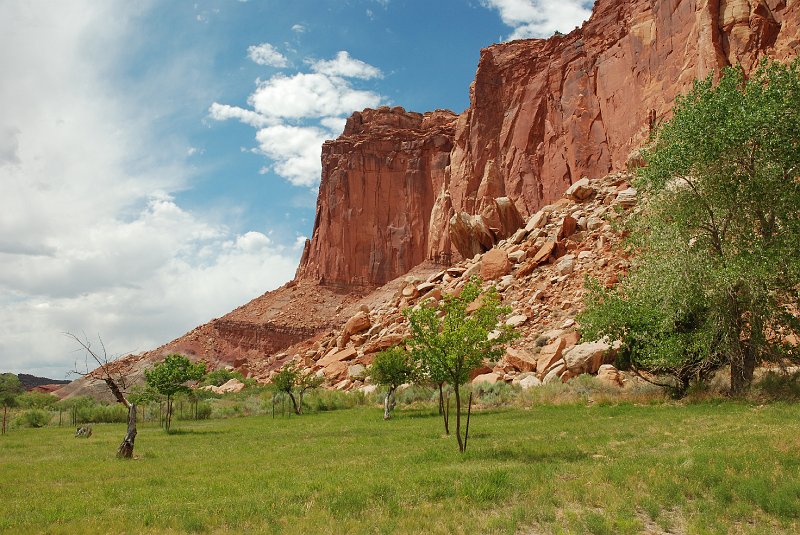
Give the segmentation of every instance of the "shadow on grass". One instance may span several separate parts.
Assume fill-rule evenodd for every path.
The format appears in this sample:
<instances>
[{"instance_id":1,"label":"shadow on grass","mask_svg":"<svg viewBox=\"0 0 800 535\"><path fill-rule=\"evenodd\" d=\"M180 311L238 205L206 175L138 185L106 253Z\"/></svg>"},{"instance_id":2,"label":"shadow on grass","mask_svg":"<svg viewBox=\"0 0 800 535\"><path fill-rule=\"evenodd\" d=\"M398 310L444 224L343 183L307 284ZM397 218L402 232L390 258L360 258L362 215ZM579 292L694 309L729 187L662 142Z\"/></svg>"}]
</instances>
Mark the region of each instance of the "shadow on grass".
<instances>
[{"instance_id":1,"label":"shadow on grass","mask_svg":"<svg viewBox=\"0 0 800 535\"><path fill-rule=\"evenodd\" d=\"M215 430L205 430L183 429L171 429L166 433L169 435L216 435L225 434L227 431Z\"/></svg>"},{"instance_id":2,"label":"shadow on grass","mask_svg":"<svg viewBox=\"0 0 800 535\"><path fill-rule=\"evenodd\" d=\"M575 462L585 460L589 457L587 453L576 449L564 450L543 451L520 449L498 448L499 449L468 451L468 457L476 459L503 461L512 461L528 463L557 462Z\"/></svg>"}]
</instances>

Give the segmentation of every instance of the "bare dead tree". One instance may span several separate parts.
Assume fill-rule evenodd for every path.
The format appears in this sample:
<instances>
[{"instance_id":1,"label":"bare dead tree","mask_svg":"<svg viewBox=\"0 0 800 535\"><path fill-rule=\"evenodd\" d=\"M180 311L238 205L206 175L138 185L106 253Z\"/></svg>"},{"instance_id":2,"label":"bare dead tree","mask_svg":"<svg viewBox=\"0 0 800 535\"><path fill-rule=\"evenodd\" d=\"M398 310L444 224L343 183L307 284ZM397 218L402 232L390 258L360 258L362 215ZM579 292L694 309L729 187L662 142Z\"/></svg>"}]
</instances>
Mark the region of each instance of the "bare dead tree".
<instances>
[{"instance_id":1,"label":"bare dead tree","mask_svg":"<svg viewBox=\"0 0 800 535\"><path fill-rule=\"evenodd\" d=\"M137 434L136 419L137 408L135 403L131 403L126 397L128 382L126 374L121 371L118 366L113 366L113 359L109 358L106 348L100 336L97 336L102 354L100 354L92 348L91 342L85 334L83 339L72 333L67 332L63 334L77 343L86 355L86 365L84 371L79 371L76 364L74 373L86 377L93 377L104 381L110 390L116 401L124 405L128 410L128 425L126 434L117 451L117 456L121 458L133 458L135 438ZM88 370L88 361L89 356L99 365L93 372Z\"/></svg>"}]
</instances>

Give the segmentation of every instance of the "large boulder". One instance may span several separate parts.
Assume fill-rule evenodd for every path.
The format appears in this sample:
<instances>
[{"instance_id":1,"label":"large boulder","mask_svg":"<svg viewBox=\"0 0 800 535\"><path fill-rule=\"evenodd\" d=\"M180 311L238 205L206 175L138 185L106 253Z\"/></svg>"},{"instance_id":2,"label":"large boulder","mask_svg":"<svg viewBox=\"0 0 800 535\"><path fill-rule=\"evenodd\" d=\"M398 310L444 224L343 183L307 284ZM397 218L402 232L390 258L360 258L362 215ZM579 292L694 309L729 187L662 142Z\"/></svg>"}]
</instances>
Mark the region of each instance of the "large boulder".
<instances>
[{"instance_id":1,"label":"large boulder","mask_svg":"<svg viewBox=\"0 0 800 535\"><path fill-rule=\"evenodd\" d=\"M536 371L537 363L537 358L529 351L524 349L506 348L505 361L518 370L522 372L532 372Z\"/></svg>"},{"instance_id":2,"label":"large boulder","mask_svg":"<svg viewBox=\"0 0 800 535\"><path fill-rule=\"evenodd\" d=\"M512 266L507 253L503 249L495 248L483 255L481 262L481 277L485 280L493 280L498 279L511 272Z\"/></svg>"},{"instance_id":3,"label":"large boulder","mask_svg":"<svg viewBox=\"0 0 800 535\"><path fill-rule=\"evenodd\" d=\"M564 352L563 357L567 367L571 371L577 374L584 373L596 373L607 358L613 363L614 356L611 350L611 345L601 341L597 342L589 342L577 345Z\"/></svg>"},{"instance_id":4,"label":"large boulder","mask_svg":"<svg viewBox=\"0 0 800 535\"><path fill-rule=\"evenodd\" d=\"M565 339L558 337L547 345L542 348L539 354L536 368L541 378L554 364L555 364L562 359L562 353L566 345Z\"/></svg>"},{"instance_id":5,"label":"large boulder","mask_svg":"<svg viewBox=\"0 0 800 535\"><path fill-rule=\"evenodd\" d=\"M594 188L590 186L589 179L584 177L571 185L566 191L564 195L578 202L586 200L595 193Z\"/></svg>"},{"instance_id":6,"label":"large boulder","mask_svg":"<svg viewBox=\"0 0 800 535\"><path fill-rule=\"evenodd\" d=\"M472 384L486 383L491 384L497 383L498 381L502 381L502 376L495 372L490 372L483 374L479 375L472 379Z\"/></svg>"}]
</instances>

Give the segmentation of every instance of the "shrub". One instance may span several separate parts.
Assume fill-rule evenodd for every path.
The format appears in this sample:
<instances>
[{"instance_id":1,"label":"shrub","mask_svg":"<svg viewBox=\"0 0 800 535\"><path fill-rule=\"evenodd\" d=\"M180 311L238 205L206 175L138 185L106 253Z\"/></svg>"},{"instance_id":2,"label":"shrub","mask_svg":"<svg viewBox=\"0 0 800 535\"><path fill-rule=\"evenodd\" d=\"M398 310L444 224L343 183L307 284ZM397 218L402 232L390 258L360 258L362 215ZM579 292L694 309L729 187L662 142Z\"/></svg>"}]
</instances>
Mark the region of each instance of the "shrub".
<instances>
[{"instance_id":1,"label":"shrub","mask_svg":"<svg viewBox=\"0 0 800 535\"><path fill-rule=\"evenodd\" d=\"M50 422L51 414L46 411L38 409L30 409L22 412L15 417L14 423L14 427L21 427L40 428L45 426Z\"/></svg>"}]
</instances>

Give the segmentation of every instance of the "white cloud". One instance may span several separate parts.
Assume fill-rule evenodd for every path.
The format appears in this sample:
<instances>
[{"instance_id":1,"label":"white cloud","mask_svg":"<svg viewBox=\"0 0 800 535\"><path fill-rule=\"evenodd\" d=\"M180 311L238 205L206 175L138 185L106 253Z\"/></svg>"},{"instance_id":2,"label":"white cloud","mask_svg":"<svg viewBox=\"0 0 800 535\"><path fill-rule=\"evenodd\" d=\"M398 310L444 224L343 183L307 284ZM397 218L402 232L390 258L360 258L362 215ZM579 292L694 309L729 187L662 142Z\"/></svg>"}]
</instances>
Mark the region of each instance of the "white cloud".
<instances>
[{"instance_id":1,"label":"white cloud","mask_svg":"<svg viewBox=\"0 0 800 535\"><path fill-rule=\"evenodd\" d=\"M482 4L488 8L498 10L503 23L514 29L509 40L537 37L548 37L557 31L568 33L588 19L591 14L592 1L578 0L482 0Z\"/></svg>"},{"instance_id":2,"label":"white cloud","mask_svg":"<svg viewBox=\"0 0 800 535\"><path fill-rule=\"evenodd\" d=\"M0 102L14 102L0 113L0 253L0 370L35 373L59 378L73 365L73 347L59 332L101 334L112 352L142 351L157 346L291 278L299 255L290 237L284 247L259 232L234 232L223 223L182 207L171 194L190 184L190 168L186 166L187 139L170 139L155 122L176 94L194 100L188 89L205 85L181 75L154 77L153 85L128 86L109 73L146 29L134 26L143 7L122 1L31 2L0 2L0 50L13 50L14 54L0 54L0 66L6 82L0 85ZM222 108L217 112L264 128L270 122L249 114Z\"/></svg>"},{"instance_id":3,"label":"white cloud","mask_svg":"<svg viewBox=\"0 0 800 535\"><path fill-rule=\"evenodd\" d=\"M364 62L351 57L347 51L339 51L334 59L328 60L319 60L310 62L312 71L331 76L335 76L364 79L381 78L382 74L380 70L375 67Z\"/></svg>"},{"instance_id":4,"label":"white cloud","mask_svg":"<svg viewBox=\"0 0 800 535\"><path fill-rule=\"evenodd\" d=\"M286 125L279 125L260 129L256 134L260 152L274 161L274 171L296 186L313 186L319 181L321 170L321 147L323 142L332 137L329 131L314 127L305 127Z\"/></svg>"},{"instance_id":5,"label":"white cloud","mask_svg":"<svg viewBox=\"0 0 800 535\"><path fill-rule=\"evenodd\" d=\"M299 73L292 76L287 76L280 74L259 83L254 93L249 97L248 102L257 113L269 117L297 119L303 118L331 116L349 114L356 110L376 106L381 100L381 96L373 92L354 89L347 81L339 77L320 73Z\"/></svg>"},{"instance_id":6,"label":"white cloud","mask_svg":"<svg viewBox=\"0 0 800 535\"><path fill-rule=\"evenodd\" d=\"M235 119L245 124L258 128L274 124L275 121L256 112L238 107L214 102L209 109L209 115L213 120L222 121L230 119Z\"/></svg>"},{"instance_id":7,"label":"white cloud","mask_svg":"<svg viewBox=\"0 0 800 535\"><path fill-rule=\"evenodd\" d=\"M305 33L307 30L306 26L303 25L298 23L299 24L294 24L291 28L292 31L296 33Z\"/></svg>"},{"instance_id":8,"label":"white cloud","mask_svg":"<svg viewBox=\"0 0 800 535\"><path fill-rule=\"evenodd\" d=\"M270 66L278 68L285 68L288 64L287 58L277 50L274 46L269 43L263 43L248 47L248 57L257 64Z\"/></svg>"},{"instance_id":9,"label":"white cloud","mask_svg":"<svg viewBox=\"0 0 800 535\"><path fill-rule=\"evenodd\" d=\"M272 162L261 169L262 174L274 172L296 186L314 187L319 181L321 172L321 146L324 141L338 136L343 130L347 116L362 109L381 105L385 98L373 91L356 88L347 78L367 80L382 76L380 70L341 51L332 60L306 60L313 72L298 72L292 75L279 73L266 80L257 80L255 91L247 98L252 110L214 102L209 109L209 116L216 120L236 119L257 129L255 151L267 157Z\"/></svg>"}]
</instances>

